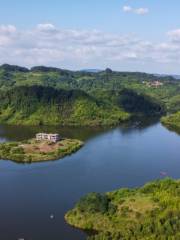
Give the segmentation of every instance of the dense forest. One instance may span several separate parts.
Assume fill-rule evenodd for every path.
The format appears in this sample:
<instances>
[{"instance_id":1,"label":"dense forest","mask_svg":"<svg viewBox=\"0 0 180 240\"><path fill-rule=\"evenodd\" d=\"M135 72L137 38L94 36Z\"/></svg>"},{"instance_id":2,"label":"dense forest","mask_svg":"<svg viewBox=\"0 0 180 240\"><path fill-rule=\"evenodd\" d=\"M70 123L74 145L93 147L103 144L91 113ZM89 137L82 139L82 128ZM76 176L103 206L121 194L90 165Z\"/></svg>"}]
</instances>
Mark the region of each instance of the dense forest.
<instances>
[{"instance_id":1,"label":"dense forest","mask_svg":"<svg viewBox=\"0 0 180 240\"><path fill-rule=\"evenodd\" d=\"M180 180L175 181L168 178L163 180L157 180L137 189L122 189L104 194L95 193L91 193L80 199L80 200L73 209L66 214L65 218L68 223L73 226L92 233L90 237L87 238L90 240L164 240L180 240Z\"/></svg>"},{"instance_id":2,"label":"dense forest","mask_svg":"<svg viewBox=\"0 0 180 240\"><path fill-rule=\"evenodd\" d=\"M129 118L129 114L125 112L116 106L104 104L86 93L80 90L67 90L59 89L59 90L49 87L35 86L29 87L23 86L25 87L16 87L10 90L6 91L1 91L0 98L1 105L0 106L0 120L2 123L6 123L18 125L24 124L29 125L110 125L117 124L126 120Z\"/></svg>"},{"instance_id":3,"label":"dense forest","mask_svg":"<svg viewBox=\"0 0 180 240\"><path fill-rule=\"evenodd\" d=\"M161 116L167 114L173 114L180 111L180 81L168 76L164 77L151 74L132 72L118 72L107 69L104 71L98 72L72 71L49 67L39 66L29 69L22 67L5 64L0 67L0 122L11 124L48 125L114 125L127 120L135 116Z\"/></svg>"}]
</instances>

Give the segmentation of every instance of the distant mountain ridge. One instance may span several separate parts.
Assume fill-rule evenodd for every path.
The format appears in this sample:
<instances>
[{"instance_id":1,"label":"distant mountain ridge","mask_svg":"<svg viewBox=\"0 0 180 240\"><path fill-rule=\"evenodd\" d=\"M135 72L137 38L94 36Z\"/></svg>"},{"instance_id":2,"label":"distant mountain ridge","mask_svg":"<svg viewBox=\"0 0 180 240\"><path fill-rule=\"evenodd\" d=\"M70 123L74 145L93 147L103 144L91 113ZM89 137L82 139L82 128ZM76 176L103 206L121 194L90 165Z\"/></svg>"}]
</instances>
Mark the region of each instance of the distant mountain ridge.
<instances>
[{"instance_id":1,"label":"distant mountain ridge","mask_svg":"<svg viewBox=\"0 0 180 240\"><path fill-rule=\"evenodd\" d=\"M80 72L93 73L97 73L106 71L110 68L104 69L106 70L100 69L84 69L73 71L74 70L69 70L61 68L55 67L40 66L35 66L30 68L18 66L19 65L2 64L0 67L0 69L3 69L7 71L18 72L31 72L29 71L35 72L39 71L43 72L47 72L51 71L60 72L62 71L67 72ZM176 79L180 79L180 75L176 74L153 74L145 73L143 74L153 75L156 77L172 77ZM141 72L125 72L128 73L143 73ZM114 72L125 73L124 71L123 71L116 71Z\"/></svg>"},{"instance_id":2,"label":"distant mountain ridge","mask_svg":"<svg viewBox=\"0 0 180 240\"><path fill-rule=\"evenodd\" d=\"M84 72L95 73L102 72L104 70L96 69L83 69L80 71Z\"/></svg>"},{"instance_id":3,"label":"distant mountain ridge","mask_svg":"<svg viewBox=\"0 0 180 240\"><path fill-rule=\"evenodd\" d=\"M170 74L154 74L155 76L160 77L172 77L178 80L180 80L180 75Z\"/></svg>"}]
</instances>

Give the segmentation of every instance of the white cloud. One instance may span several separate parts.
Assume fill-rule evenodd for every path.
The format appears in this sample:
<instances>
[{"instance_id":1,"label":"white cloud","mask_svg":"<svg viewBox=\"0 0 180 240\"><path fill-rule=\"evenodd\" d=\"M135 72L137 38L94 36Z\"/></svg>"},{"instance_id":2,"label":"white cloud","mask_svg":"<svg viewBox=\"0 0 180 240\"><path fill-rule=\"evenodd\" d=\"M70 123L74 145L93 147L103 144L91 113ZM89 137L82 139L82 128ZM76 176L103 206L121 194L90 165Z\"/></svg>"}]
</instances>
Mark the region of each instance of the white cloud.
<instances>
[{"instance_id":1,"label":"white cloud","mask_svg":"<svg viewBox=\"0 0 180 240\"><path fill-rule=\"evenodd\" d=\"M0 46L7 46L9 44L13 41L13 37L16 33L16 27L12 25L0 25Z\"/></svg>"},{"instance_id":2,"label":"white cloud","mask_svg":"<svg viewBox=\"0 0 180 240\"><path fill-rule=\"evenodd\" d=\"M128 6L123 6L123 11L126 12L132 12L133 11L132 7Z\"/></svg>"},{"instance_id":3,"label":"white cloud","mask_svg":"<svg viewBox=\"0 0 180 240\"><path fill-rule=\"evenodd\" d=\"M139 15L144 15L148 13L149 11L149 9L147 8L137 8L139 9L134 9L134 12Z\"/></svg>"},{"instance_id":4,"label":"white cloud","mask_svg":"<svg viewBox=\"0 0 180 240\"><path fill-rule=\"evenodd\" d=\"M180 41L180 29L174 29L176 30L169 31L168 34L171 40L176 41Z\"/></svg>"},{"instance_id":5,"label":"white cloud","mask_svg":"<svg viewBox=\"0 0 180 240\"><path fill-rule=\"evenodd\" d=\"M140 15L144 15L148 13L149 13L149 9L147 8L133 8L130 6L124 6L123 9L123 11L129 13L127 12L132 13L134 13Z\"/></svg>"},{"instance_id":6,"label":"white cloud","mask_svg":"<svg viewBox=\"0 0 180 240\"><path fill-rule=\"evenodd\" d=\"M16 32L16 27L12 25L0 25L0 34L5 33L9 34L12 33Z\"/></svg>"},{"instance_id":7,"label":"white cloud","mask_svg":"<svg viewBox=\"0 0 180 240\"><path fill-rule=\"evenodd\" d=\"M107 33L96 30L89 30L63 29L57 27L49 23L44 24L38 24L34 29L20 30L15 27L10 25L6 26L0 26L0 64L6 63L30 66L39 65L48 65L66 68L80 69L88 67L98 67L103 68L109 66L116 69L126 69L133 70L137 69L143 71L146 66L146 71L155 71L154 68L164 66L164 69L168 69L166 64L173 67L180 64L180 31L179 29L168 32L169 39L165 40L162 42L153 42L140 39L134 35L126 35Z\"/></svg>"},{"instance_id":8,"label":"white cloud","mask_svg":"<svg viewBox=\"0 0 180 240\"><path fill-rule=\"evenodd\" d=\"M49 31L56 31L56 27L52 24L50 23L47 23L43 24L39 24L37 25L37 29L40 31L46 31L44 32Z\"/></svg>"}]
</instances>

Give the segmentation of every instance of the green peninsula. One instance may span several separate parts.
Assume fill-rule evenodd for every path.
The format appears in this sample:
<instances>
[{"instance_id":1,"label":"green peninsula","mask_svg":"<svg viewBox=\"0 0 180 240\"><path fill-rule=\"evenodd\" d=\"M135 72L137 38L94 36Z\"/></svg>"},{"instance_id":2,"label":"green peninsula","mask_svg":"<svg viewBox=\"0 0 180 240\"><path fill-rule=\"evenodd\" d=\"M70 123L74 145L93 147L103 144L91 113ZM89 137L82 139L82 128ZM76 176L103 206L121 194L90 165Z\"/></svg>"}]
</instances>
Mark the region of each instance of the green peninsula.
<instances>
[{"instance_id":1,"label":"green peninsula","mask_svg":"<svg viewBox=\"0 0 180 240\"><path fill-rule=\"evenodd\" d=\"M163 117L161 120L161 121L163 124L164 125L171 130L173 130L179 133L180 133L180 111L179 111L176 113L172 114L168 116Z\"/></svg>"},{"instance_id":2,"label":"green peninsula","mask_svg":"<svg viewBox=\"0 0 180 240\"><path fill-rule=\"evenodd\" d=\"M122 189L104 194L91 193L81 199L76 205L73 210L69 211L65 216L66 221L71 225L78 228L92 232L94 235L88 237L89 240L158 240L176 240L180 239L180 180L174 180L167 178L163 180L157 180L137 189Z\"/></svg>"},{"instance_id":3,"label":"green peninsula","mask_svg":"<svg viewBox=\"0 0 180 240\"><path fill-rule=\"evenodd\" d=\"M1 143L0 146L0 159L10 160L21 163L26 163L37 162L55 160L59 159L71 154L81 148L83 144L84 143L79 140L73 139L63 139L56 142L53 142L48 140L42 141L38 141L35 139L25 140L27 141L17 142L9 142Z\"/></svg>"}]
</instances>

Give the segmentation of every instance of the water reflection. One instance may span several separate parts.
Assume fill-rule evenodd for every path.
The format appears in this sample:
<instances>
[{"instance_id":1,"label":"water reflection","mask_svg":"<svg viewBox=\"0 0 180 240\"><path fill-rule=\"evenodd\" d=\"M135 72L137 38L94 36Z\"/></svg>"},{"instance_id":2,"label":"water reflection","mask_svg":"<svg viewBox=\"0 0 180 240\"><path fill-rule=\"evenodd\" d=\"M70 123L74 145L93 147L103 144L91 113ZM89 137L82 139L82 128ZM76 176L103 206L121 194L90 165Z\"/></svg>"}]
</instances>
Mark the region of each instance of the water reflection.
<instances>
[{"instance_id":1,"label":"water reflection","mask_svg":"<svg viewBox=\"0 0 180 240\"><path fill-rule=\"evenodd\" d=\"M105 133L114 129L118 127L69 127L47 126L22 126L4 125L0 125L0 141L14 141L12 140L20 141L25 139L32 138L34 137L36 133L41 132L46 132L48 133L55 132L59 133L62 137L71 138L77 138L83 141L85 141L98 135L102 133ZM119 126L120 131L124 134L128 134L132 131L136 130L141 131L146 128L158 123L158 119L152 118L142 118L138 119L135 119L127 123L121 124L120 128Z\"/></svg>"}]
</instances>

